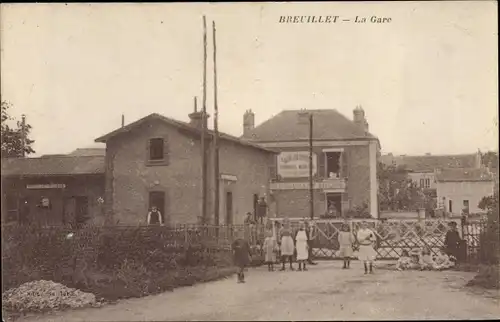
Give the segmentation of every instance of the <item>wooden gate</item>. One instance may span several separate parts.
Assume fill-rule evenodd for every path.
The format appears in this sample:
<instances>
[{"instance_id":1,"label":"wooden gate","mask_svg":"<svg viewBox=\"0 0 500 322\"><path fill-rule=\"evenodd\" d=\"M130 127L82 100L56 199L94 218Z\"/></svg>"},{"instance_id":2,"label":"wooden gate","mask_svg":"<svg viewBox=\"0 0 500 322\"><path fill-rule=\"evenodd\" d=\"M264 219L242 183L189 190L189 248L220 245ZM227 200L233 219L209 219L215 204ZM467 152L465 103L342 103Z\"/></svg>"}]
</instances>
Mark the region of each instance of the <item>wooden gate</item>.
<instances>
[{"instance_id":1,"label":"wooden gate","mask_svg":"<svg viewBox=\"0 0 500 322\"><path fill-rule=\"evenodd\" d=\"M413 220L385 220L369 219L361 220L353 219L349 220L335 219L330 220L326 219L319 219L317 220L307 220L311 228L310 237L312 242L313 254L314 258L333 259L339 258L338 253L339 248L338 237L342 224L348 224L352 233L356 234L363 221L367 222L370 229L374 230L377 240L376 245L377 259L382 260L388 259L393 260L399 258L404 250L409 250L426 247L431 249L432 253L436 254L439 249L444 246L444 241L449 222L456 221L460 230L460 221L449 219ZM277 237L283 218L271 218L274 235ZM295 218L289 218L293 232L297 230L300 224L305 219Z\"/></svg>"}]
</instances>

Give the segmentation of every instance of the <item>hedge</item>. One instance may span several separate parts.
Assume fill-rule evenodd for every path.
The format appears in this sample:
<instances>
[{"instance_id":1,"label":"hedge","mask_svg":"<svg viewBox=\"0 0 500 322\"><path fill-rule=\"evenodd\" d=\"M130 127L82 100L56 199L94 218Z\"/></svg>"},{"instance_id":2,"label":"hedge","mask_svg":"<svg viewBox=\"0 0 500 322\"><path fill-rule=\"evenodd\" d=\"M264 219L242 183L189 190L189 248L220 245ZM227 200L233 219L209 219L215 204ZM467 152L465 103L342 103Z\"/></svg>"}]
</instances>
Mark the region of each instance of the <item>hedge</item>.
<instances>
[{"instance_id":1,"label":"hedge","mask_svg":"<svg viewBox=\"0 0 500 322\"><path fill-rule=\"evenodd\" d=\"M34 227L13 226L2 228L2 259L3 273L2 292L9 288L16 287L28 281L43 279L57 282L99 295L105 299L112 299L141 296L203 281L225 276L234 272L231 253L228 240L217 240L212 237L201 234L199 230L181 230L164 227L88 227L76 231L63 227L38 228ZM73 233L72 237L68 238L69 233Z\"/></svg>"}]
</instances>

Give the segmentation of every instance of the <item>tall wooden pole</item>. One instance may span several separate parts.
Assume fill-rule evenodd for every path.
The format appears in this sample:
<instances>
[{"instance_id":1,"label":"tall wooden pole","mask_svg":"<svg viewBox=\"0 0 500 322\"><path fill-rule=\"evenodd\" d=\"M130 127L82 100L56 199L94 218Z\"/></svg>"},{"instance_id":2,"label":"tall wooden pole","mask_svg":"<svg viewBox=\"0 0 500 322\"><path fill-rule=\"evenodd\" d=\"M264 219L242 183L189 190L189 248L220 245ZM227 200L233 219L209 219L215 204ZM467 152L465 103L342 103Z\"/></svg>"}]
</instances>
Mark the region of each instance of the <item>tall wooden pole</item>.
<instances>
[{"instance_id":1,"label":"tall wooden pole","mask_svg":"<svg viewBox=\"0 0 500 322\"><path fill-rule=\"evenodd\" d=\"M312 111L309 115L309 185L310 217L312 221L314 218L314 200L313 187L314 189L313 182L313 116Z\"/></svg>"},{"instance_id":2,"label":"tall wooden pole","mask_svg":"<svg viewBox=\"0 0 500 322\"><path fill-rule=\"evenodd\" d=\"M21 157L25 158L26 140L26 117L23 113L22 117L21 126Z\"/></svg>"},{"instance_id":3,"label":"tall wooden pole","mask_svg":"<svg viewBox=\"0 0 500 322\"><path fill-rule=\"evenodd\" d=\"M207 217L207 165L206 140L206 129L207 125L206 118L206 98L207 56L207 33L206 18L207 17L203 16L203 43L204 47L203 66L203 88L202 123L201 139L202 161L202 223L206 225Z\"/></svg>"},{"instance_id":4,"label":"tall wooden pole","mask_svg":"<svg viewBox=\"0 0 500 322\"><path fill-rule=\"evenodd\" d=\"M219 157L219 143L218 120L218 112L217 89L217 75L216 52L216 30L215 23L216 22L212 21L213 33L213 54L214 76L214 140L214 165L215 169L214 173L215 177L214 181L215 187L214 215L215 225L219 225L219 219L220 191L220 180Z\"/></svg>"}]
</instances>

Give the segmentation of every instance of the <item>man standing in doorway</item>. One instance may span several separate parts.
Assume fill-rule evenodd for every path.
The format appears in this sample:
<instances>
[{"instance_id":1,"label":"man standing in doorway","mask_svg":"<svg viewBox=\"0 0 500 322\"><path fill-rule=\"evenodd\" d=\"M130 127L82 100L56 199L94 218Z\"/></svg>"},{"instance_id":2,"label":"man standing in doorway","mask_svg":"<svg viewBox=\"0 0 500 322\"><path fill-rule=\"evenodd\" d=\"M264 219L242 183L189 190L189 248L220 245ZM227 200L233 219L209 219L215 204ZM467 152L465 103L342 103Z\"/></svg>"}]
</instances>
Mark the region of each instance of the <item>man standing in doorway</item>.
<instances>
[{"instance_id":1,"label":"man standing in doorway","mask_svg":"<svg viewBox=\"0 0 500 322\"><path fill-rule=\"evenodd\" d=\"M160 212L156 206L153 206L150 212L148 213L147 220L148 225L156 226L161 225L163 225L162 216Z\"/></svg>"}]
</instances>

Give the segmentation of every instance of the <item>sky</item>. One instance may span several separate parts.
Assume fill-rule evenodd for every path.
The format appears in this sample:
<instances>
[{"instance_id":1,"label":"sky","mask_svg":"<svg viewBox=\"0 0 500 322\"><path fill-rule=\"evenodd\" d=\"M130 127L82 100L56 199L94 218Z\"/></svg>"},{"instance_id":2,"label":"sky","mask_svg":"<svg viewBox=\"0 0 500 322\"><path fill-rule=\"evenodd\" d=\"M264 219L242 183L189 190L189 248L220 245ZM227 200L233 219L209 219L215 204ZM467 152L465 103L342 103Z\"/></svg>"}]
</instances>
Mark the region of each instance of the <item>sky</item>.
<instances>
[{"instance_id":1,"label":"sky","mask_svg":"<svg viewBox=\"0 0 500 322\"><path fill-rule=\"evenodd\" d=\"M208 30L207 111L213 115L212 21L216 21L219 130L241 136L243 114L248 108L254 111L257 125L286 109L336 109L351 120L353 108L360 104L365 111L371 132L380 138L383 153L406 154L455 154L498 149L498 64L497 3L493 1L454 2L391 2L299 3L139 4L1 4L0 18L1 74L1 99L12 103L12 116L24 114L31 125L36 155L68 153L77 148L99 146L94 139L121 126L121 115L125 114L125 123L130 123L155 112L187 122L193 109L193 97L198 95L198 103L202 102L203 56L203 37L202 16L206 14ZM340 23L280 23L280 16L338 16L352 21ZM391 23L369 23L371 16L391 18ZM353 23L356 16L369 18L367 23Z\"/></svg>"}]
</instances>

